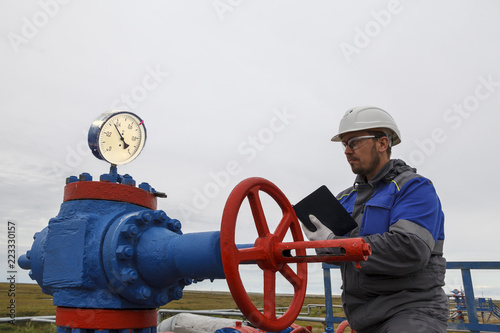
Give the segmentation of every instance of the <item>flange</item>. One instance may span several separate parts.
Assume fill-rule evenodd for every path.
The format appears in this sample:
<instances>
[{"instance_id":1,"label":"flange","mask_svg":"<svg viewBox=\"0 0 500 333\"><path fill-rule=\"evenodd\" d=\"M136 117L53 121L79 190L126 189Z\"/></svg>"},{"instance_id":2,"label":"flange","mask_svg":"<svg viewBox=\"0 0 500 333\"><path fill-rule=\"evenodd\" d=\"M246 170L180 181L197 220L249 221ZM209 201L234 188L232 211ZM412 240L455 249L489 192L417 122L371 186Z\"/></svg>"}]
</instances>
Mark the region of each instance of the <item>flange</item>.
<instances>
[{"instance_id":1,"label":"flange","mask_svg":"<svg viewBox=\"0 0 500 333\"><path fill-rule=\"evenodd\" d=\"M145 210L125 215L115 221L110 227L104 238L102 258L107 279L114 290L118 294L131 302L156 307L162 306L173 300L181 299L183 287L191 283L190 279L181 279L166 287L155 287L146 282L144 278L137 269L136 258L136 247L139 239L145 232L154 228L166 229L175 234L182 235L181 224L178 220L169 218L163 210Z\"/></svg>"}]
</instances>

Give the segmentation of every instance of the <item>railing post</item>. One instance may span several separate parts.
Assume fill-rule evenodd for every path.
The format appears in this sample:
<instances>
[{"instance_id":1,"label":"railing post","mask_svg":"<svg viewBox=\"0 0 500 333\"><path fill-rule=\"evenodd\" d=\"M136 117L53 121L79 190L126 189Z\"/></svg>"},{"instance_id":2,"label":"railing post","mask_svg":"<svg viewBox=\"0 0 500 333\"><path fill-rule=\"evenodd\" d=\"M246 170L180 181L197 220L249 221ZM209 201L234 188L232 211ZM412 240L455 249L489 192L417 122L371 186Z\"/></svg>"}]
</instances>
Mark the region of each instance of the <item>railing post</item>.
<instances>
[{"instance_id":1,"label":"railing post","mask_svg":"<svg viewBox=\"0 0 500 333\"><path fill-rule=\"evenodd\" d=\"M331 281L330 268L326 266L328 265L322 264L323 270L324 281L325 297L325 301L326 313L325 317L326 327L327 328L331 327L333 331L333 323L334 325L333 316L333 307L332 294Z\"/></svg>"},{"instance_id":2,"label":"railing post","mask_svg":"<svg viewBox=\"0 0 500 333\"><path fill-rule=\"evenodd\" d=\"M464 286L465 298L467 309L469 323L475 325L479 324L475 303L475 298L474 294L472 281L470 269L461 269L463 284ZM471 330L472 333L480 332L479 331Z\"/></svg>"}]
</instances>

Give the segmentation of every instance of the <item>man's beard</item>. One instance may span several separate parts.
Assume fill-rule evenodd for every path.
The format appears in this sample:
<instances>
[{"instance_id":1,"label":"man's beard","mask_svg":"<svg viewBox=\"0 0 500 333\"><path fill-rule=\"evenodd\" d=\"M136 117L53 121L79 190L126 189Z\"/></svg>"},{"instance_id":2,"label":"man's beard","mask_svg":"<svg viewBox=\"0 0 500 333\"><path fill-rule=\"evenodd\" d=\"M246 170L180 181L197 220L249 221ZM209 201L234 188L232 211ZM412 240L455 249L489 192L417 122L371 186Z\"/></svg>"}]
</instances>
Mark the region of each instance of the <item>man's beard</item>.
<instances>
[{"instance_id":1,"label":"man's beard","mask_svg":"<svg viewBox=\"0 0 500 333\"><path fill-rule=\"evenodd\" d=\"M376 170L380 163L380 157L376 149L376 145L372 146L371 155L372 158L368 167L364 167L360 165L356 166L352 165L352 172L358 175L365 176L371 173L375 170Z\"/></svg>"}]
</instances>

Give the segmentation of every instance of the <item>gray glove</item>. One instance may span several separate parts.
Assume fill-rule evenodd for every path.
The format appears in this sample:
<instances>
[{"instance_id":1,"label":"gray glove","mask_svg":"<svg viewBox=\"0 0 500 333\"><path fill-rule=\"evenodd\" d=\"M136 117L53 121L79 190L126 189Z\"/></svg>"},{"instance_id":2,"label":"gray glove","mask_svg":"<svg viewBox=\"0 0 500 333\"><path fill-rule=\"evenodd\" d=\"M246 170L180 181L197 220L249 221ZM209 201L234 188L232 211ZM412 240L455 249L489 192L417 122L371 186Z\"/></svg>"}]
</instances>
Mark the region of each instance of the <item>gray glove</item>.
<instances>
[{"instance_id":1,"label":"gray glove","mask_svg":"<svg viewBox=\"0 0 500 333\"><path fill-rule=\"evenodd\" d=\"M319 221L314 215L309 215L310 220L317 229L315 232L311 231L307 229L303 223L302 225L302 229L307 239L311 241L322 240L332 239L334 236L333 232Z\"/></svg>"}]
</instances>

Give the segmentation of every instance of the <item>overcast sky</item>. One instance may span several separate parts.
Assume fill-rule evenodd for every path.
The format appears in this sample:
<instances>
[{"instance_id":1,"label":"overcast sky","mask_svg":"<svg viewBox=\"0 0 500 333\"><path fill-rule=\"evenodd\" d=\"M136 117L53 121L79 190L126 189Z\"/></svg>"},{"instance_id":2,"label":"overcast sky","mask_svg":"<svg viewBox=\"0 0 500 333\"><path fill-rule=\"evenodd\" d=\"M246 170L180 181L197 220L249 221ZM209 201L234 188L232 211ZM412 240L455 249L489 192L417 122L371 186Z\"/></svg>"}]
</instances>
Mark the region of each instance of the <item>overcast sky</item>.
<instances>
[{"instance_id":1,"label":"overcast sky","mask_svg":"<svg viewBox=\"0 0 500 333\"><path fill-rule=\"evenodd\" d=\"M2 117L0 154L0 218L4 226L0 236L0 265L6 268L6 221L16 221L18 256L31 247L33 234L43 229L59 211L66 177L88 171L95 179L110 169L106 163L93 157L86 143L88 127L100 113L114 109L127 109L144 118L149 137L143 152L134 162L117 168L120 174L130 173L138 183L147 182L169 196L159 200L158 207L182 222L184 233L219 230L223 208L230 191L241 181L249 177L264 177L277 185L293 204L324 183L335 193L353 184L354 177L339 145L330 141L345 110L357 105L376 105L391 113L400 127L403 142L393 149L393 157L403 159L435 183L446 217L445 257L450 261L500 261L498 191L500 103L500 1L488 1L261 1L226 0L184 1L11 1L0 2L0 98ZM499 271L477 272L473 272L476 296L500 297ZM310 265L310 293L323 293L321 270L318 265ZM252 242L253 220L238 221L238 241ZM224 281L199 283L189 289L228 290ZM448 272L446 292L462 286L459 272ZM248 290L259 291L260 273L246 273ZM18 281L31 282L26 271L19 270ZM333 283L338 293L339 281L336 276Z\"/></svg>"}]
</instances>

